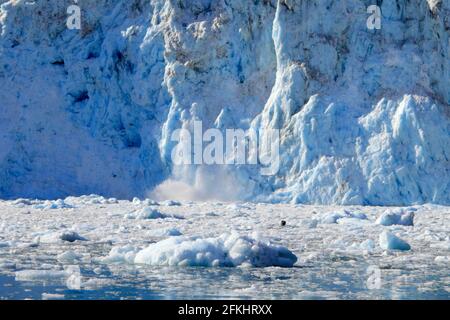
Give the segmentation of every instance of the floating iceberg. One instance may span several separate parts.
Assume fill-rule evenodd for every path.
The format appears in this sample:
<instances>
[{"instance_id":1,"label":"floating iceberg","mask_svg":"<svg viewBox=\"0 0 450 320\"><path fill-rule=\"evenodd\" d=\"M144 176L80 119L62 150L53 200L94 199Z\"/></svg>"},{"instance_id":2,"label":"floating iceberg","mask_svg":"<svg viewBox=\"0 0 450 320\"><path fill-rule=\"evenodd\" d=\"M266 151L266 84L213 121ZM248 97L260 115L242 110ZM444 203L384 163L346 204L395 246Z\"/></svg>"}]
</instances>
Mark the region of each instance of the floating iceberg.
<instances>
[{"instance_id":1,"label":"floating iceberg","mask_svg":"<svg viewBox=\"0 0 450 320\"><path fill-rule=\"evenodd\" d=\"M58 262L65 264L74 264L78 262L82 259L82 255L75 252L71 250L67 251L66 251L58 255L57 258Z\"/></svg>"},{"instance_id":2,"label":"floating iceberg","mask_svg":"<svg viewBox=\"0 0 450 320\"><path fill-rule=\"evenodd\" d=\"M132 213L125 215L126 220L127 219L146 220L155 219L163 219L168 217L157 210L156 210L150 207L147 207Z\"/></svg>"},{"instance_id":3,"label":"floating iceberg","mask_svg":"<svg viewBox=\"0 0 450 320\"><path fill-rule=\"evenodd\" d=\"M73 208L73 206L66 203L65 200L61 199L57 199L59 200L51 201L43 201L34 205L33 206L34 209L48 210L50 209L55 210L53 209L58 209Z\"/></svg>"},{"instance_id":4,"label":"floating iceberg","mask_svg":"<svg viewBox=\"0 0 450 320\"><path fill-rule=\"evenodd\" d=\"M224 234L216 238L174 237L151 245L137 254L134 261L138 264L144 264L156 266L181 266L226 267L236 267L240 266L261 267L277 266L280 267L291 267L297 262L297 257L290 251L287 248L249 237L234 234Z\"/></svg>"},{"instance_id":5,"label":"floating iceberg","mask_svg":"<svg viewBox=\"0 0 450 320\"><path fill-rule=\"evenodd\" d=\"M338 223L341 219L352 219L363 220L367 220L367 216L363 213L358 212L354 213L347 210L343 210L339 212L336 212L326 213L322 216L321 223L326 224L334 224Z\"/></svg>"},{"instance_id":6,"label":"floating iceberg","mask_svg":"<svg viewBox=\"0 0 450 320\"><path fill-rule=\"evenodd\" d=\"M414 216L415 218L414 212L408 211L406 211L402 209L400 209L393 211L389 210L385 212L377 219L376 224L382 225L385 226L400 225L409 226L414 226Z\"/></svg>"},{"instance_id":7,"label":"floating iceberg","mask_svg":"<svg viewBox=\"0 0 450 320\"><path fill-rule=\"evenodd\" d=\"M167 237L180 236L183 234L176 228L161 228L163 229L158 229L150 231L147 233L151 236L160 237Z\"/></svg>"},{"instance_id":8,"label":"floating iceberg","mask_svg":"<svg viewBox=\"0 0 450 320\"><path fill-rule=\"evenodd\" d=\"M411 249L411 246L405 241L401 239L395 235L387 231L385 231L380 235L379 239L379 243L381 248L385 250L394 250L407 251Z\"/></svg>"},{"instance_id":9,"label":"floating iceberg","mask_svg":"<svg viewBox=\"0 0 450 320\"><path fill-rule=\"evenodd\" d=\"M65 242L86 241L88 240L77 233L74 231L66 230L64 231L60 231L48 233L37 237L35 240L39 243L50 244Z\"/></svg>"},{"instance_id":10,"label":"floating iceberg","mask_svg":"<svg viewBox=\"0 0 450 320\"><path fill-rule=\"evenodd\" d=\"M164 206L181 206L181 203L179 201L171 200L167 200L161 203Z\"/></svg>"},{"instance_id":11,"label":"floating iceberg","mask_svg":"<svg viewBox=\"0 0 450 320\"><path fill-rule=\"evenodd\" d=\"M33 281L48 282L61 281L65 281L69 275L66 271L50 270L24 270L15 272L15 281Z\"/></svg>"},{"instance_id":12,"label":"floating iceberg","mask_svg":"<svg viewBox=\"0 0 450 320\"><path fill-rule=\"evenodd\" d=\"M64 294L60 294L46 293L42 293L42 300L64 300L65 296Z\"/></svg>"},{"instance_id":13,"label":"floating iceberg","mask_svg":"<svg viewBox=\"0 0 450 320\"><path fill-rule=\"evenodd\" d=\"M103 257L105 258L100 259L102 263L111 264L133 263L136 255L139 250L139 249L131 245L126 245L124 246L117 246L113 247L108 255L109 256Z\"/></svg>"}]
</instances>

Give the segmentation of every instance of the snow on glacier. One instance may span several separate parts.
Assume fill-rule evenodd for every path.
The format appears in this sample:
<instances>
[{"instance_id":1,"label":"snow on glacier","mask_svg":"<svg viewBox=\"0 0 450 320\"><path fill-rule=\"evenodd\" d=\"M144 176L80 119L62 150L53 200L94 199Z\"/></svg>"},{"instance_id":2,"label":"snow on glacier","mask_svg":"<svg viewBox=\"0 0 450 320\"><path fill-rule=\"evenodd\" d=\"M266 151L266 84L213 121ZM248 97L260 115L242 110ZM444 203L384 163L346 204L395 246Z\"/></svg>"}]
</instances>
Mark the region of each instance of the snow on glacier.
<instances>
[{"instance_id":1,"label":"snow on glacier","mask_svg":"<svg viewBox=\"0 0 450 320\"><path fill-rule=\"evenodd\" d=\"M381 4L382 30L367 30L366 1L298 0L241 1L189 0L83 1L82 31L68 30L66 26L66 10L71 1L2 1L0 12L0 198L57 198L94 193L119 198L144 197L166 179L179 180L193 189L182 194L195 199L247 200L320 204L405 205L428 203L450 204L450 98L449 1L385 1ZM274 128L281 130L281 169L276 176L264 177L252 166L209 168L202 166L175 167L170 157L174 144L169 137L178 128L192 129L195 120L201 120L204 126L218 129L253 128L259 132ZM169 188L168 198L180 195L180 191Z\"/></svg>"}]
</instances>

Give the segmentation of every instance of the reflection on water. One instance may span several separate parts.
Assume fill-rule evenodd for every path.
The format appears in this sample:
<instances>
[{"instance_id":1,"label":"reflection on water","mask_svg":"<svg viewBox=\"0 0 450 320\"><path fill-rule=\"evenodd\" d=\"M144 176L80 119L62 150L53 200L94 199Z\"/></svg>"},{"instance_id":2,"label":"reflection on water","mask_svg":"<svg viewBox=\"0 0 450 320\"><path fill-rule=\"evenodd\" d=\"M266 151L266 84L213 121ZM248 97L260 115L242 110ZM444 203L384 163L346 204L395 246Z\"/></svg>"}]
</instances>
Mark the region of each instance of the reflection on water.
<instances>
[{"instance_id":1,"label":"reflection on water","mask_svg":"<svg viewBox=\"0 0 450 320\"><path fill-rule=\"evenodd\" d=\"M0 299L144 299L148 300L161 299L450 299L448 270L445 266L433 268L423 266L395 269L385 265L380 271L380 286L373 288L368 282L367 263L344 259L344 261L333 261L332 267L322 266L306 266L289 269L274 268L256 269L220 268L146 268L127 266L91 266L81 268L82 279L81 290L69 290L64 281L40 279L33 282L17 282L13 272L0 275Z\"/></svg>"}]
</instances>

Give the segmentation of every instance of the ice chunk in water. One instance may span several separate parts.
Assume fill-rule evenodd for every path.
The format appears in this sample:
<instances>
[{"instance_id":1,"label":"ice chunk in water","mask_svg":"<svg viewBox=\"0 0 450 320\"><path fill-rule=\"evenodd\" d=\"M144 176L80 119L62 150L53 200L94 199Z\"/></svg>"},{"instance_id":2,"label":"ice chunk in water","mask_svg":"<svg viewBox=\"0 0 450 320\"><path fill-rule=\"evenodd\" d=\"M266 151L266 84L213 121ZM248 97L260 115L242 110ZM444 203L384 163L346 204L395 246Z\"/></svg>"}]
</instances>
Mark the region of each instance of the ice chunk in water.
<instances>
[{"instance_id":1,"label":"ice chunk in water","mask_svg":"<svg viewBox=\"0 0 450 320\"><path fill-rule=\"evenodd\" d=\"M380 235L379 239L379 243L381 248L385 250L396 250L407 251L411 249L410 245L405 241L401 239L395 235L387 231L385 231Z\"/></svg>"},{"instance_id":2,"label":"ice chunk in water","mask_svg":"<svg viewBox=\"0 0 450 320\"><path fill-rule=\"evenodd\" d=\"M101 259L103 263L115 264L120 263L133 263L134 260L137 252L139 251L136 247L129 245L125 245L127 246L117 246L112 248L108 256Z\"/></svg>"},{"instance_id":3,"label":"ice chunk in water","mask_svg":"<svg viewBox=\"0 0 450 320\"><path fill-rule=\"evenodd\" d=\"M151 245L137 254L134 262L138 264L172 266L195 266L214 267L218 266L235 267L240 266L263 267L275 266L284 267L291 267L297 262L297 257L287 248L263 241L234 233L232 234L225 234L216 238L202 238L174 237Z\"/></svg>"},{"instance_id":4,"label":"ice chunk in water","mask_svg":"<svg viewBox=\"0 0 450 320\"><path fill-rule=\"evenodd\" d=\"M414 224L414 212L409 211L405 211L401 209L393 211L389 210L385 212L377 219L376 223L380 225L387 226L396 225L413 226Z\"/></svg>"},{"instance_id":5,"label":"ice chunk in water","mask_svg":"<svg viewBox=\"0 0 450 320\"><path fill-rule=\"evenodd\" d=\"M148 235L156 237L167 237L180 236L183 234L176 228L161 228L163 229L159 229L153 230L148 232Z\"/></svg>"},{"instance_id":6,"label":"ice chunk in water","mask_svg":"<svg viewBox=\"0 0 450 320\"><path fill-rule=\"evenodd\" d=\"M125 218L130 219L144 220L157 219L163 219L168 217L157 210L156 210L150 207L147 207L142 209L126 215Z\"/></svg>"},{"instance_id":7,"label":"ice chunk in water","mask_svg":"<svg viewBox=\"0 0 450 320\"><path fill-rule=\"evenodd\" d=\"M77 262L82 259L82 255L79 254L73 251L69 250L60 254L57 256L57 260L61 263L66 264L73 264Z\"/></svg>"},{"instance_id":8,"label":"ice chunk in water","mask_svg":"<svg viewBox=\"0 0 450 320\"><path fill-rule=\"evenodd\" d=\"M36 240L40 243L50 244L54 243L65 242L86 241L88 240L77 233L75 231L65 230L66 231L61 231L49 233L38 237Z\"/></svg>"},{"instance_id":9,"label":"ice chunk in water","mask_svg":"<svg viewBox=\"0 0 450 320\"><path fill-rule=\"evenodd\" d=\"M335 224L339 222L339 220L347 218L350 219L366 220L367 216L363 213L359 212L351 212L347 210L343 210L339 212L335 212L325 213L322 217L321 223L326 224Z\"/></svg>"},{"instance_id":10,"label":"ice chunk in water","mask_svg":"<svg viewBox=\"0 0 450 320\"><path fill-rule=\"evenodd\" d=\"M15 281L33 281L48 282L63 281L69 276L65 271L45 270L22 270L24 271L19 271L15 273Z\"/></svg>"}]
</instances>

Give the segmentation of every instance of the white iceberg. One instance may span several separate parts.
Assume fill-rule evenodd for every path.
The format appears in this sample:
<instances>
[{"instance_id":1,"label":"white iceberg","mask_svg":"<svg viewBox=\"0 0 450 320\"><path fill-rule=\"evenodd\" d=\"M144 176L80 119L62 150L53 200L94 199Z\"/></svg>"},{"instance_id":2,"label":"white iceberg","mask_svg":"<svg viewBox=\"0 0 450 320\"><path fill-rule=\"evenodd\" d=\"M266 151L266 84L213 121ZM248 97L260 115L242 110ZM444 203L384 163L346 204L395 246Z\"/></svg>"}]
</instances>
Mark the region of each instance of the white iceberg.
<instances>
[{"instance_id":1,"label":"white iceberg","mask_svg":"<svg viewBox=\"0 0 450 320\"><path fill-rule=\"evenodd\" d=\"M363 220L367 220L367 216L363 213L357 212L354 213L347 210L343 210L339 212L335 212L325 213L322 217L321 222L324 224L335 224L339 222L339 220L344 219L352 219Z\"/></svg>"},{"instance_id":2,"label":"white iceberg","mask_svg":"<svg viewBox=\"0 0 450 320\"><path fill-rule=\"evenodd\" d=\"M35 209L46 210L67 209L73 208L75 207L65 202L65 200L59 199L58 200L52 201L47 200L45 201L41 201L33 205L34 210Z\"/></svg>"},{"instance_id":3,"label":"white iceberg","mask_svg":"<svg viewBox=\"0 0 450 320\"><path fill-rule=\"evenodd\" d=\"M400 225L409 226L414 226L414 219L415 215L414 212L408 211L406 211L402 209L394 210L395 211L388 210L385 212L377 219L376 224L382 225L385 226Z\"/></svg>"},{"instance_id":4,"label":"white iceberg","mask_svg":"<svg viewBox=\"0 0 450 320\"><path fill-rule=\"evenodd\" d=\"M168 207L175 206L181 206L181 203L179 201L171 200L167 200L161 203L163 204L161 205L166 206L170 206Z\"/></svg>"},{"instance_id":5,"label":"white iceberg","mask_svg":"<svg viewBox=\"0 0 450 320\"><path fill-rule=\"evenodd\" d=\"M66 271L56 270L24 270L15 272L15 280L21 282L35 282L33 281L46 282L65 281L69 275Z\"/></svg>"},{"instance_id":6,"label":"white iceberg","mask_svg":"<svg viewBox=\"0 0 450 320\"><path fill-rule=\"evenodd\" d=\"M159 229L153 230L148 232L148 235L156 237L167 237L180 236L183 234L176 228L161 228L163 229Z\"/></svg>"},{"instance_id":7,"label":"white iceberg","mask_svg":"<svg viewBox=\"0 0 450 320\"><path fill-rule=\"evenodd\" d=\"M151 245L137 254L134 260L136 264L143 264L157 266L191 266L214 267L236 267L240 266L263 267L275 266L282 267L291 267L297 262L297 257L289 250L285 247L275 245L267 241L258 240L253 238L232 233L233 234L224 234L216 238L174 237Z\"/></svg>"},{"instance_id":8,"label":"white iceberg","mask_svg":"<svg viewBox=\"0 0 450 320\"><path fill-rule=\"evenodd\" d=\"M168 217L157 210L156 210L150 207L147 207L142 209L126 215L125 216L126 219L147 220L156 219L163 219Z\"/></svg>"},{"instance_id":9,"label":"white iceberg","mask_svg":"<svg viewBox=\"0 0 450 320\"><path fill-rule=\"evenodd\" d=\"M360 252L361 251L365 253L372 253L375 249L375 243L373 240L369 239L366 240L360 243L354 243L347 249L350 251Z\"/></svg>"},{"instance_id":10,"label":"white iceberg","mask_svg":"<svg viewBox=\"0 0 450 320\"><path fill-rule=\"evenodd\" d=\"M63 300L65 299L65 295L63 294L58 294L46 293L42 293L42 300Z\"/></svg>"},{"instance_id":11,"label":"white iceberg","mask_svg":"<svg viewBox=\"0 0 450 320\"><path fill-rule=\"evenodd\" d=\"M67 251L66 251L58 255L57 258L58 262L65 264L74 264L82 259L82 255L75 252L71 250Z\"/></svg>"},{"instance_id":12,"label":"white iceberg","mask_svg":"<svg viewBox=\"0 0 450 320\"><path fill-rule=\"evenodd\" d=\"M68 230L64 230L66 231L62 231L52 232L39 236L34 240L39 243L50 244L58 243L63 242L88 241L85 237L80 236L77 232Z\"/></svg>"},{"instance_id":13,"label":"white iceberg","mask_svg":"<svg viewBox=\"0 0 450 320\"><path fill-rule=\"evenodd\" d=\"M131 245L126 245L124 246L117 246L112 248L108 256L105 257L101 259L101 262L108 264L116 264L129 263L133 263L137 252L139 251L139 249Z\"/></svg>"}]
</instances>

